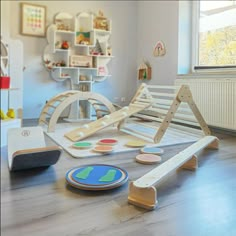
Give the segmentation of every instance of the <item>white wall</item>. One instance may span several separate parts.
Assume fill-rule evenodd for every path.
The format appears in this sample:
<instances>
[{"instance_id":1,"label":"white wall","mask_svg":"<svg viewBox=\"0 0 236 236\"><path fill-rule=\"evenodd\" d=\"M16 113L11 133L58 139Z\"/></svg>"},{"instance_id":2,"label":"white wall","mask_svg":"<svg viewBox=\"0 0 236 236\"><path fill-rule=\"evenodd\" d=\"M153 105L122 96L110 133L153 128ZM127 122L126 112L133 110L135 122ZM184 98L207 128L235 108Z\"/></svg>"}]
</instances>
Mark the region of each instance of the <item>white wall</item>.
<instances>
[{"instance_id":1,"label":"white wall","mask_svg":"<svg viewBox=\"0 0 236 236\"><path fill-rule=\"evenodd\" d=\"M152 79L147 83L152 84L173 84L177 74L178 46L178 1L138 1L138 46L137 65L142 62L143 58L149 61L152 67ZM153 50L157 41L162 40L166 46L166 55L162 57L153 57Z\"/></svg>"},{"instance_id":2,"label":"white wall","mask_svg":"<svg viewBox=\"0 0 236 236\"><path fill-rule=\"evenodd\" d=\"M152 69L152 80L148 83L155 84L173 84L177 74L178 50L178 1L56 1L30 1L47 6L47 25L53 24L53 18L55 14L61 11L67 12L74 15L79 12L89 10L97 12L101 9L107 17L112 20L112 52L115 57L112 61L112 77L104 82L95 84L94 91L101 93L113 102L121 103L113 99L116 97L126 97L126 102L130 101L140 83L137 80L137 69L143 58L147 59L151 63ZM59 83L52 80L42 64L42 53L47 43L45 38L40 38L20 35L20 1L8 1L10 7L5 9L9 13L7 19L0 18L4 21L10 21L10 37L22 40L24 47L24 63L25 67L24 76L24 109L23 113L24 119L34 118L38 118L40 112L46 101L55 95L69 88L69 82ZM153 57L153 50L155 45L158 40L163 40L166 45L167 52L164 57Z\"/></svg>"},{"instance_id":3,"label":"white wall","mask_svg":"<svg viewBox=\"0 0 236 236\"><path fill-rule=\"evenodd\" d=\"M115 57L112 61L112 77L102 83L96 83L93 90L102 94L114 102L114 97L126 97L128 102L131 98L127 94L134 94L136 87L131 85L136 83L136 53L137 43L136 38L137 7L136 3L132 1L111 1L107 2L103 1L37 1L38 4L47 6L47 25L52 24L54 15L61 11L67 12L75 16L79 12L89 10L96 12L101 9L106 16L112 20L112 52ZM10 34L11 38L16 38L22 40L24 47L24 89L23 93L24 107L23 115L24 119L38 118L45 101L50 99L53 96L65 90L69 89L69 82L58 83L51 79L49 74L45 69L42 63L42 53L47 43L46 38L42 38L20 35L20 1L10 1L10 11Z\"/></svg>"}]
</instances>

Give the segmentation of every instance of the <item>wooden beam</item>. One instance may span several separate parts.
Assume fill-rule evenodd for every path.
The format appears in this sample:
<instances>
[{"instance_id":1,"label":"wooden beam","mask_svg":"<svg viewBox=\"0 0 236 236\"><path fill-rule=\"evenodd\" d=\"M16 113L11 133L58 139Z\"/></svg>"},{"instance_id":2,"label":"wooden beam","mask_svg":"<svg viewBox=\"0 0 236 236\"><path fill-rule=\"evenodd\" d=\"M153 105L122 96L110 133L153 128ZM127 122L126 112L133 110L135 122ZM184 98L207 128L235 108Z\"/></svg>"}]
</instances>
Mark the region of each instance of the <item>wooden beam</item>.
<instances>
[{"instance_id":1,"label":"wooden beam","mask_svg":"<svg viewBox=\"0 0 236 236\"><path fill-rule=\"evenodd\" d=\"M205 148L211 148L211 144L214 144L214 148L219 142L218 137L210 136L206 136L201 139L176 155L143 176L137 180L130 183L129 190L128 201L133 204L150 210L154 209L157 205L157 192L155 187L172 172L178 168L182 166L182 168L187 167L191 169L196 169L196 163L197 159L195 154Z\"/></svg>"}]
</instances>

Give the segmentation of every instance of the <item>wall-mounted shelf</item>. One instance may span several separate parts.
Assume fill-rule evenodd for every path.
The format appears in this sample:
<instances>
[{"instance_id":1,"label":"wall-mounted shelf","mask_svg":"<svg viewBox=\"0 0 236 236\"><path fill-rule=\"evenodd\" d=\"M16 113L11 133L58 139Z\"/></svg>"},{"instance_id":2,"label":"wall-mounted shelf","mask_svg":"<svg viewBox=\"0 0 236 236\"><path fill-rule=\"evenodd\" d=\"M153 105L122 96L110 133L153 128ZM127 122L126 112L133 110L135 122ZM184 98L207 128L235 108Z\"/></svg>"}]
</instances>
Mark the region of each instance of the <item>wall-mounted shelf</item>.
<instances>
[{"instance_id":1,"label":"wall-mounted shelf","mask_svg":"<svg viewBox=\"0 0 236 236\"><path fill-rule=\"evenodd\" d=\"M45 65L54 80L58 82L62 82L69 79L71 83L71 89L86 91L92 91L93 83L96 82L101 82L110 77L109 64L113 57L111 54L111 44L110 40L111 36L112 25L110 20L103 16L102 11L97 15L91 12L84 12L78 13L75 17L67 13L62 12L55 15L54 24L50 25L47 30L47 36L48 44L45 49L43 57ZM69 115L67 120L92 119L90 103L82 100L72 104ZM80 76L87 77L86 81L81 81Z\"/></svg>"}]
</instances>

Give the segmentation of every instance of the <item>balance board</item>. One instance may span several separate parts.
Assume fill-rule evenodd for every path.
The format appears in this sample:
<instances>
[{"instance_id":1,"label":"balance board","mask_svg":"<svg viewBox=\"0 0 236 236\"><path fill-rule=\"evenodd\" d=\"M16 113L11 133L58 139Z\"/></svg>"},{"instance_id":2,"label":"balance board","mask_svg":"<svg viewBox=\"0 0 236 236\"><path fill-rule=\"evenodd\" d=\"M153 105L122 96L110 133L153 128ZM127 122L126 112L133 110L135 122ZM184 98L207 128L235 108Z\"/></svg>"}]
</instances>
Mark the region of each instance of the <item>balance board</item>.
<instances>
[{"instance_id":1,"label":"balance board","mask_svg":"<svg viewBox=\"0 0 236 236\"><path fill-rule=\"evenodd\" d=\"M9 170L11 171L27 169L45 166L49 166L54 164L58 161L62 151L62 148L58 146L54 146L46 147L43 131L41 127L26 127L24 128L15 128L9 129L8 134L8 160Z\"/></svg>"}]
</instances>

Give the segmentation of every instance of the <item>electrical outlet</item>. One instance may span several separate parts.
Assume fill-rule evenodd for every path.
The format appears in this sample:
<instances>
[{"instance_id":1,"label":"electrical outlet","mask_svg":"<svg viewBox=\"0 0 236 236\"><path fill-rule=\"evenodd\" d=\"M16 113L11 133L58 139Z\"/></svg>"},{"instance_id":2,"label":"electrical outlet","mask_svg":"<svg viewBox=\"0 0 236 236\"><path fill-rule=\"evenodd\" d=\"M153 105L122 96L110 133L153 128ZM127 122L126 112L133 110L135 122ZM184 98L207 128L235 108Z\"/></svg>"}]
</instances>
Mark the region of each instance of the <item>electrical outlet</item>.
<instances>
[{"instance_id":1,"label":"electrical outlet","mask_svg":"<svg viewBox=\"0 0 236 236\"><path fill-rule=\"evenodd\" d=\"M125 102L126 100L126 98L125 97L121 97L121 102Z\"/></svg>"}]
</instances>

